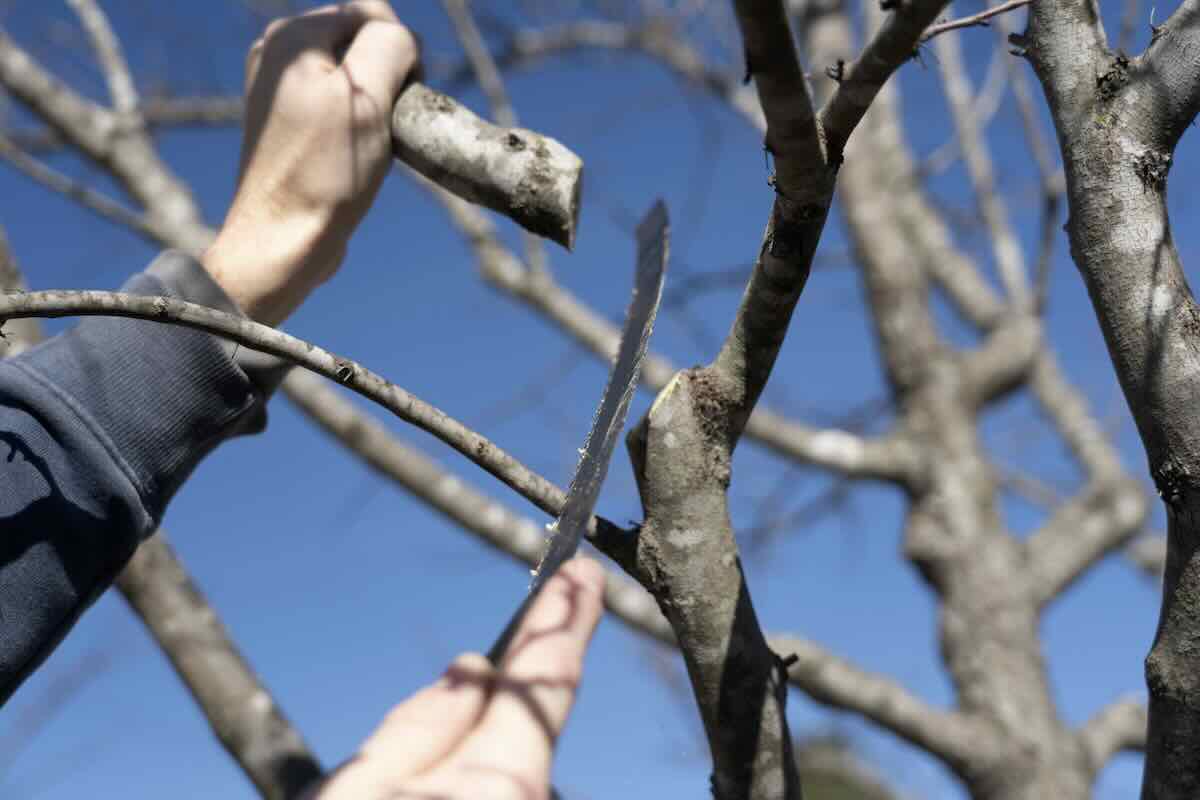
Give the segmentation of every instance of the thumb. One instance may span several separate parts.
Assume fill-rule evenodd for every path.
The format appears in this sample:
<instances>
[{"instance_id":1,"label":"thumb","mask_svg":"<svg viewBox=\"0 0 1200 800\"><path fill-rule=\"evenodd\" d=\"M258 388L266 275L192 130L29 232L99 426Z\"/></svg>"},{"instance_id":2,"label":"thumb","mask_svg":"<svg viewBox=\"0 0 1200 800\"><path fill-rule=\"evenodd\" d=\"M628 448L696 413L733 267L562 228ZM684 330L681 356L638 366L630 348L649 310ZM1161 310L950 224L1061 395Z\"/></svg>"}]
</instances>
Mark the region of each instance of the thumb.
<instances>
[{"instance_id":1,"label":"thumb","mask_svg":"<svg viewBox=\"0 0 1200 800\"><path fill-rule=\"evenodd\" d=\"M357 88L367 94L386 114L390 114L393 104L418 64L419 48L414 35L402 24L372 19L360 28L345 53L342 64Z\"/></svg>"}]
</instances>

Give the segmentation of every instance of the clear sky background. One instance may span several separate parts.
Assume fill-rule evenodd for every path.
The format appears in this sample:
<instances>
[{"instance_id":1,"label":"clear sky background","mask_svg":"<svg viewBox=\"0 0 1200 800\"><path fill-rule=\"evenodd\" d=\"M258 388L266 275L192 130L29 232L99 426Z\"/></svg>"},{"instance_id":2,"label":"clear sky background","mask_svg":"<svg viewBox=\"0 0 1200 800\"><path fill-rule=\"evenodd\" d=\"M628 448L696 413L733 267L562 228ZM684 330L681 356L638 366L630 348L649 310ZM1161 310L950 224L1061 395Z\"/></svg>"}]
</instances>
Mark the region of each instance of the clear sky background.
<instances>
[{"instance_id":1,"label":"clear sky background","mask_svg":"<svg viewBox=\"0 0 1200 800\"><path fill-rule=\"evenodd\" d=\"M337 447L279 398L266 434L229 443L204 464L171 505L163 527L252 664L328 766L346 757L391 705L434 678L456 653L487 648L523 595L527 569L472 539ZM354 242L342 272L286 324L287 331L354 358L471 425L551 479L565 486L604 381L605 368L544 323L479 281L471 254L433 202L401 176L393 176ZM631 55L591 54L549 62L511 76L509 87L523 123L569 143L588 164L583 221L574 255L551 249L556 277L600 313L619 320L632 285L633 221L661 194L676 220L668 295L690 275L745 266L756 253L772 199L758 136L742 122L647 61ZM58 651L0 714L0 796L20 800L253 797L252 790L219 746L170 667L118 596L103 597ZM802 634L938 703L951 702L950 687L938 662L933 599L900 554L902 498L890 489L864 487L845 510L747 549L746 570L764 628ZM707 793L709 762L693 703L663 679L681 674L678 659L606 619L589 655L585 686L556 761L556 781L570 799L698 797ZM855 273L835 214L764 403L813 424L831 424L859 409L886 425L885 395ZM1045 618L1043 642L1063 717L1079 723L1121 694L1143 693L1142 664L1157 619L1158 587L1113 558L1080 582ZM181 95L239 91L244 52L264 23L236 3L106 0L144 91L164 88ZM152 248L0 166L0 221L33 288L114 288L154 257ZM1135 475L1145 475L1144 460L1083 289L1060 234L1046 324L1065 369L1110 427ZM848 715L827 711L793 692L788 709L796 734L839 732L907 797L951 800L964 795L937 763ZM66 5L40 0L0 1L0 24L73 85L99 98L104 88ZM196 193L210 223L219 223L233 190L239 134L211 129L164 133L160 150ZM747 441L737 453L732 491L735 523L746 532L760 523L766 497L783 512L828 488L827 477L781 463ZM1068 487L1079 478L1026 399L1018 397L987 413L986 434L996 456ZM664 309L652 346L683 366L709 360L732 318L739 291L695 294ZM1009 95L989 132L999 179L1026 245L1035 246L1040 198ZM909 135L920 153L929 153L951 135L931 61L904 66L902 80ZM1170 176L1174 233L1186 265L1198 263L1190 186L1197 180L1193 133L1187 134ZM509 507L543 523L540 514L429 436L379 414L395 433ZM432 65L460 58L438 3L397 3L401 16L424 37ZM958 232L971 252L987 253L959 167L932 181L945 208L969 221ZM641 515L627 458L618 452L598 511L622 524ZM1140 760L1123 756L1103 774L1096 794L1105 800L1134 797L1140 784ZM997 38L986 27L963 34L973 79L980 83ZM26 720L75 682L63 707L29 739ZM1026 533L1038 520L1032 509L1014 502L1003 509L1012 528ZM493 20L528 23L511 5L493 0L475 4ZM91 168L64 155L52 163L75 176L95 177ZM0 99L0 112L14 125L27 118ZM653 398L643 392L630 415L637 419ZM478 92L460 96L481 110ZM1113 31L1120 11L1106 8Z\"/></svg>"}]
</instances>

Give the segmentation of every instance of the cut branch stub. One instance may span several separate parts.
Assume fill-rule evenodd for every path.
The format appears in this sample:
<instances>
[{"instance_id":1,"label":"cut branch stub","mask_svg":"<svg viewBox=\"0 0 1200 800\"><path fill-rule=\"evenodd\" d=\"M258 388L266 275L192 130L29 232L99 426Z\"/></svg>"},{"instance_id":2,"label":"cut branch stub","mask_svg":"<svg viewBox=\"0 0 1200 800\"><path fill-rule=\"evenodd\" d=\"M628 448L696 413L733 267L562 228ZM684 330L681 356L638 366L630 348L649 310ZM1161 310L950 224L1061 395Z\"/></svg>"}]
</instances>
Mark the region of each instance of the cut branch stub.
<instances>
[{"instance_id":1,"label":"cut branch stub","mask_svg":"<svg viewBox=\"0 0 1200 800\"><path fill-rule=\"evenodd\" d=\"M415 82L396 101L392 116L393 151L396 157L432 181L464 199L504 214L526 229L572 249L577 226L582 182L582 159L556 140L526 129L500 127L483 120L450 97Z\"/></svg>"}]
</instances>

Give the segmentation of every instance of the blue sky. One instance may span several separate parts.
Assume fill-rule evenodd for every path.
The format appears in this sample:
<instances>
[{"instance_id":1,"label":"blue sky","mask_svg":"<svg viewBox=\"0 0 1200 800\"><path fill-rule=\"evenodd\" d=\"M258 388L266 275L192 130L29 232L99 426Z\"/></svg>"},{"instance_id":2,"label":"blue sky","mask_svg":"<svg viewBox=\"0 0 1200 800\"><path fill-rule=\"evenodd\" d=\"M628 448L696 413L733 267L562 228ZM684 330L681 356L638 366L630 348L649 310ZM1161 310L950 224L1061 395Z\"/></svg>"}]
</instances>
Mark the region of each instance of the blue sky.
<instances>
[{"instance_id":1,"label":"blue sky","mask_svg":"<svg viewBox=\"0 0 1200 800\"><path fill-rule=\"evenodd\" d=\"M345 758L391 705L434 677L457 652L486 648L522 595L526 569L486 548L363 467L278 399L266 434L229 443L205 463L172 504L164 524L184 559L254 666L327 765ZM362 362L488 435L544 475L565 486L603 383L605 369L538 319L481 284L469 252L434 205L414 186L394 176L356 237L343 271L286 324L286 330ZM691 274L745 265L756 252L771 200L758 136L741 122L638 57L595 54L515 74L508 84L523 122L569 143L587 163L583 221L574 255L551 250L556 277L600 313L619 319L632 283L631 221L661 194L676 219L669 289ZM157 798L252 797L252 790L220 748L162 656L116 596L105 596L0 716L0 795L20 800L89 797ZM886 673L935 703L950 702L950 689L936 657L934 601L899 554L902 497L886 488L856 490L850 511L785 534L746 555L750 588L766 629L798 632L867 667ZM665 688L651 644L606 620L590 653L585 688L557 759L556 782L572 798L698 796L705 791L709 761L693 706ZM885 395L854 271L841 264L846 246L835 214L822 243L823 264L810 280L764 403L812 423L829 424L857 408L871 408ZM1062 715L1078 723L1120 694L1142 692L1141 665L1157 617L1158 589L1117 559L1100 566L1049 611L1044 626L1047 659ZM244 51L262 24L233 4L110 0L106 6L147 89L162 84L181 94L238 91ZM155 255L148 246L0 167L0 219L33 288L115 287ZM1145 474L1143 458L1083 290L1060 235L1046 324L1063 366L1113 432L1134 475ZM789 707L796 733L840 731L898 788L923 798L959 798L958 788L936 763L847 715L824 711L793 692ZM95 96L103 92L65 8L31 0L0 4L0 24L75 85ZM161 152L194 190L211 222L218 223L232 194L238 139L235 131L203 130L164 134ZM744 531L757 524L765 497L782 498L789 509L828 486L827 477L777 461L749 443L738 450L732 493L735 523ZM1068 486L1078 477L1027 401L1018 397L987 413L984 432L998 456ZM652 345L682 366L707 360L733 317L738 291L698 295L685 309L665 308ZM989 132L1000 182L1027 246L1037 241L1038 197L1010 98ZM912 63L902 73L909 136L927 154L951 133L933 68ZM538 513L422 432L385 418L389 427L467 481L541 523ZM1190 134L1178 151L1171 178L1175 235L1186 264L1197 260L1188 187L1197 169ZM436 61L457 58L447 22L434 2L400 6ZM598 511L621 523L640 516L635 487L624 453L617 453ZM22 719L79 672L94 673L36 738L16 744ZM1139 760L1124 757L1104 773L1096 796L1116 800L1137 793ZM963 37L976 85L985 71L995 33L977 28ZM971 210L960 168L932 181L947 208ZM1025 533L1038 519L1030 508L1012 502L1003 509L1012 528ZM54 165L83 178L93 170L63 156ZM967 229L961 244L986 255L986 240ZM532 385L544 387L536 404L516 403ZM643 392L630 414L639 417L652 398ZM508 19L508 4L477 3ZM945 315L956 341L970 339ZM467 91L462 99L481 109L479 94Z\"/></svg>"}]
</instances>

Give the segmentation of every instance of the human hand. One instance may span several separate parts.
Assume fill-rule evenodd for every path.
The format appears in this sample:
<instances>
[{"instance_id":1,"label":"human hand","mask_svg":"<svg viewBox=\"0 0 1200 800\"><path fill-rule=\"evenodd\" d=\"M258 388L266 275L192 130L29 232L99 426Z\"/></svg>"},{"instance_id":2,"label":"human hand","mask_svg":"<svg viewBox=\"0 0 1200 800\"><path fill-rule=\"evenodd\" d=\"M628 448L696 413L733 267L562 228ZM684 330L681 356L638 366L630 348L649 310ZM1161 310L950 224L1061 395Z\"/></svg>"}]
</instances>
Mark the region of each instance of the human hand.
<instances>
[{"instance_id":1,"label":"human hand","mask_svg":"<svg viewBox=\"0 0 1200 800\"><path fill-rule=\"evenodd\" d=\"M332 276L344 257L349 238L371 204L391 163L390 112L418 61L418 47L412 34L400 23L387 2L362 0L318 8L303 15L273 22L251 48L247 59L245 124L238 187L222 229L203 260L206 269L249 317L273 325L287 317L314 288Z\"/></svg>"},{"instance_id":2,"label":"human hand","mask_svg":"<svg viewBox=\"0 0 1200 800\"><path fill-rule=\"evenodd\" d=\"M584 652L602 613L604 573L594 561L577 557L548 582L526 616L499 668L494 668L479 654L460 656L441 679L393 709L356 756L304 795L304 800L545 800L550 796L549 781L553 747L573 703L581 675Z\"/></svg>"}]
</instances>

